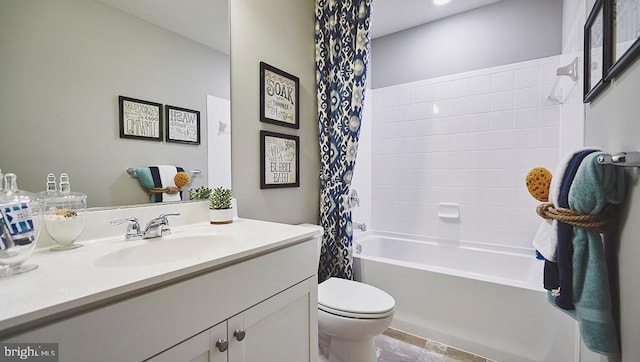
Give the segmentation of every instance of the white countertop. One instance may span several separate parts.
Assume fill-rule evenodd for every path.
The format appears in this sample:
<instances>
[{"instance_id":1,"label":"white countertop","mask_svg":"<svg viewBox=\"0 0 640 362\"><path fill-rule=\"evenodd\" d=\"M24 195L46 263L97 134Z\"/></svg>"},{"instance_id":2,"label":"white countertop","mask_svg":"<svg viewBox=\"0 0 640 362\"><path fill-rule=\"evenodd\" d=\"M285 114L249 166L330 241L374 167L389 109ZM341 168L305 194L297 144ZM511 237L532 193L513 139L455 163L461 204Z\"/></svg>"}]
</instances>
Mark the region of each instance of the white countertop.
<instances>
[{"instance_id":1,"label":"white countertop","mask_svg":"<svg viewBox=\"0 0 640 362\"><path fill-rule=\"evenodd\" d=\"M205 222L172 227L172 235L154 239L124 241L124 235L82 242L83 247L67 251L57 252L41 249L36 251L24 264L38 264L37 269L26 273L0 279L0 340L25 327L68 315L96 305L119 300L141 291L153 289L172 281L218 268L320 235L320 229L244 219L238 219L231 224L223 225L211 225ZM212 247L204 246L197 254L185 253L183 257L176 260L133 260L136 262L126 262L129 251L139 256L147 244L190 236L194 239L201 236L219 235L217 240L212 241ZM121 256L124 264L118 264ZM198 247L204 244L198 242Z\"/></svg>"}]
</instances>

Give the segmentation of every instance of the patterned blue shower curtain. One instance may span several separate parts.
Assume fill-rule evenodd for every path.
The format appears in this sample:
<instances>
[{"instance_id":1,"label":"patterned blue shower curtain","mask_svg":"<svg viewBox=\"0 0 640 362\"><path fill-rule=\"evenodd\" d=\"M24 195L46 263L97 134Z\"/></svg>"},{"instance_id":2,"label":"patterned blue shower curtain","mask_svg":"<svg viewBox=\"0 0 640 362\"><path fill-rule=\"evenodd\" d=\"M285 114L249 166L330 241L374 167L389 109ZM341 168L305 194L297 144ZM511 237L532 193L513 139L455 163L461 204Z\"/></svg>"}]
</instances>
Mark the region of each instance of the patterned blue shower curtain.
<instances>
[{"instance_id":1,"label":"patterned blue shower curtain","mask_svg":"<svg viewBox=\"0 0 640 362\"><path fill-rule=\"evenodd\" d=\"M352 236L351 213L348 200L357 151L363 105L370 41L369 26L372 0L316 0L316 70L319 119L319 140L321 156L321 173L320 220L324 230L318 275L321 282L333 276L353 280L352 259Z\"/></svg>"}]
</instances>

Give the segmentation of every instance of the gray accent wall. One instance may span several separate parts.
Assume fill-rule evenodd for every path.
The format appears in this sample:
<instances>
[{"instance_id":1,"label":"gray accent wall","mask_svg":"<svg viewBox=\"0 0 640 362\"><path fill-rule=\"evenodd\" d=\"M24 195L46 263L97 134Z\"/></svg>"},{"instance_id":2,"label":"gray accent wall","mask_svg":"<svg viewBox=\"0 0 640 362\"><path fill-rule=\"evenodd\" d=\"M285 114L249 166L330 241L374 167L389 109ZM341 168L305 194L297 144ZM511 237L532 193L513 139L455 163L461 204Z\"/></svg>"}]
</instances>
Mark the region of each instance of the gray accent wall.
<instances>
[{"instance_id":1,"label":"gray accent wall","mask_svg":"<svg viewBox=\"0 0 640 362\"><path fill-rule=\"evenodd\" d=\"M596 146L612 153L640 150L640 103L637 98L640 93L640 61L637 62L629 68L602 93L586 107L585 142L586 146ZM628 176L627 199L622 209L619 221L619 240L610 240L605 243L618 259L619 294L622 361L640 361L640 304L640 290L637 285L640 275L640 264L638 260L640 256L640 195L639 182Z\"/></svg>"},{"instance_id":2,"label":"gray accent wall","mask_svg":"<svg viewBox=\"0 0 640 362\"><path fill-rule=\"evenodd\" d=\"M193 181L194 188L207 182L207 158L206 95L229 99L229 56L96 1L78 0L0 0L0 167L4 173L10 172L18 174L18 187L35 192L44 190L47 173L69 173L72 191L87 193L89 206L109 206L148 203L150 198L137 180L127 174L126 168L159 164L172 164L203 171L202 175ZM124 139L119 138L119 95L201 111L201 138L206 141L197 146L144 140Z\"/></svg>"},{"instance_id":3,"label":"gray accent wall","mask_svg":"<svg viewBox=\"0 0 640 362\"><path fill-rule=\"evenodd\" d=\"M319 152L315 68L314 25L315 0L234 0L230 2L231 26L231 89L232 99L231 112L233 125L232 138L232 178L234 195L238 203L238 212L241 217L288 223L318 222L319 208ZM259 111L259 66L260 60L300 78L300 130L260 122ZM300 187L277 189L260 189L260 130L264 130L300 136Z\"/></svg>"},{"instance_id":4,"label":"gray accent wall","mask_svg":"<svg viewBox=\"0 0 640 362\"><path fill-rule=\"evenodd\" d=\"M562 0L503 0L503 1L389 35L377 38L372 41L371 73L372 89L415 81L561 54L562 47Z\"/></svg>"}]
</instances>

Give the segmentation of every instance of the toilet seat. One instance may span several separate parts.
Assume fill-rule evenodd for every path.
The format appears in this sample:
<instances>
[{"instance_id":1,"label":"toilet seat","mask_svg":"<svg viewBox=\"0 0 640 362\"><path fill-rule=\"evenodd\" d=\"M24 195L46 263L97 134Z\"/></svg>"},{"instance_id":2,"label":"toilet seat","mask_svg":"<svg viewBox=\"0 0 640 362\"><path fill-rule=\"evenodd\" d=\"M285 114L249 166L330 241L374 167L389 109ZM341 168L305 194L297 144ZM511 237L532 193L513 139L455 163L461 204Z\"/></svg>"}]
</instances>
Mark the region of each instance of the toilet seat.
<instances>
[{"instance_id":1,"label":"toilet seat","mask_svg":"<svg viewBox=\"0 0 640 362\"><path fill-rule=\"evenodd\" d=\"M387 293L379 289L369 285L355 281L336 278L331 278L318 285L318 308L323 311L336 315L349 318L368 319L379 319L387 317L393 314L395 309L395 300Z\"/></svg>"}]
</instances>

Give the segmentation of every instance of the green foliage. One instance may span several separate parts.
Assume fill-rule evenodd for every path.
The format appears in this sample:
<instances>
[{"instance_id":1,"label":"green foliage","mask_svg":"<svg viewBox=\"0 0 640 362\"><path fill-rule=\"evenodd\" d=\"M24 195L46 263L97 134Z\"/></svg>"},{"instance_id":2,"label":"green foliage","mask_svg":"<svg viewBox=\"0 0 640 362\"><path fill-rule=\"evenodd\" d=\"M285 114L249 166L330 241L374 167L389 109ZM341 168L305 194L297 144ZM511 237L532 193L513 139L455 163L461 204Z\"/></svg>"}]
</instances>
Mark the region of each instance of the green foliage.
<instances>
[{"instance_id":1,"label":"green foliage","mask_svg":"<svg viewBox=\"0 0 640 362\"><path fill-rule=\"evenodd\" d=\"M219 188L214 189L212 193L209 198L210 202L209 209L231 209L232 193L231 189L226 189L221 187L217 187Z\"/></svg>"},{"instance_id":2,"label":"green foliage","mask_svg":"<svg viewBox=\"0 0 640 362\"><path fill-rule=\"evenodd\" d=\"M213 192L211 188L203 186L200 187L196 189L190 189L188 190L188 194L189 200L208 200Z\"/></svg>"}]
</instances>

